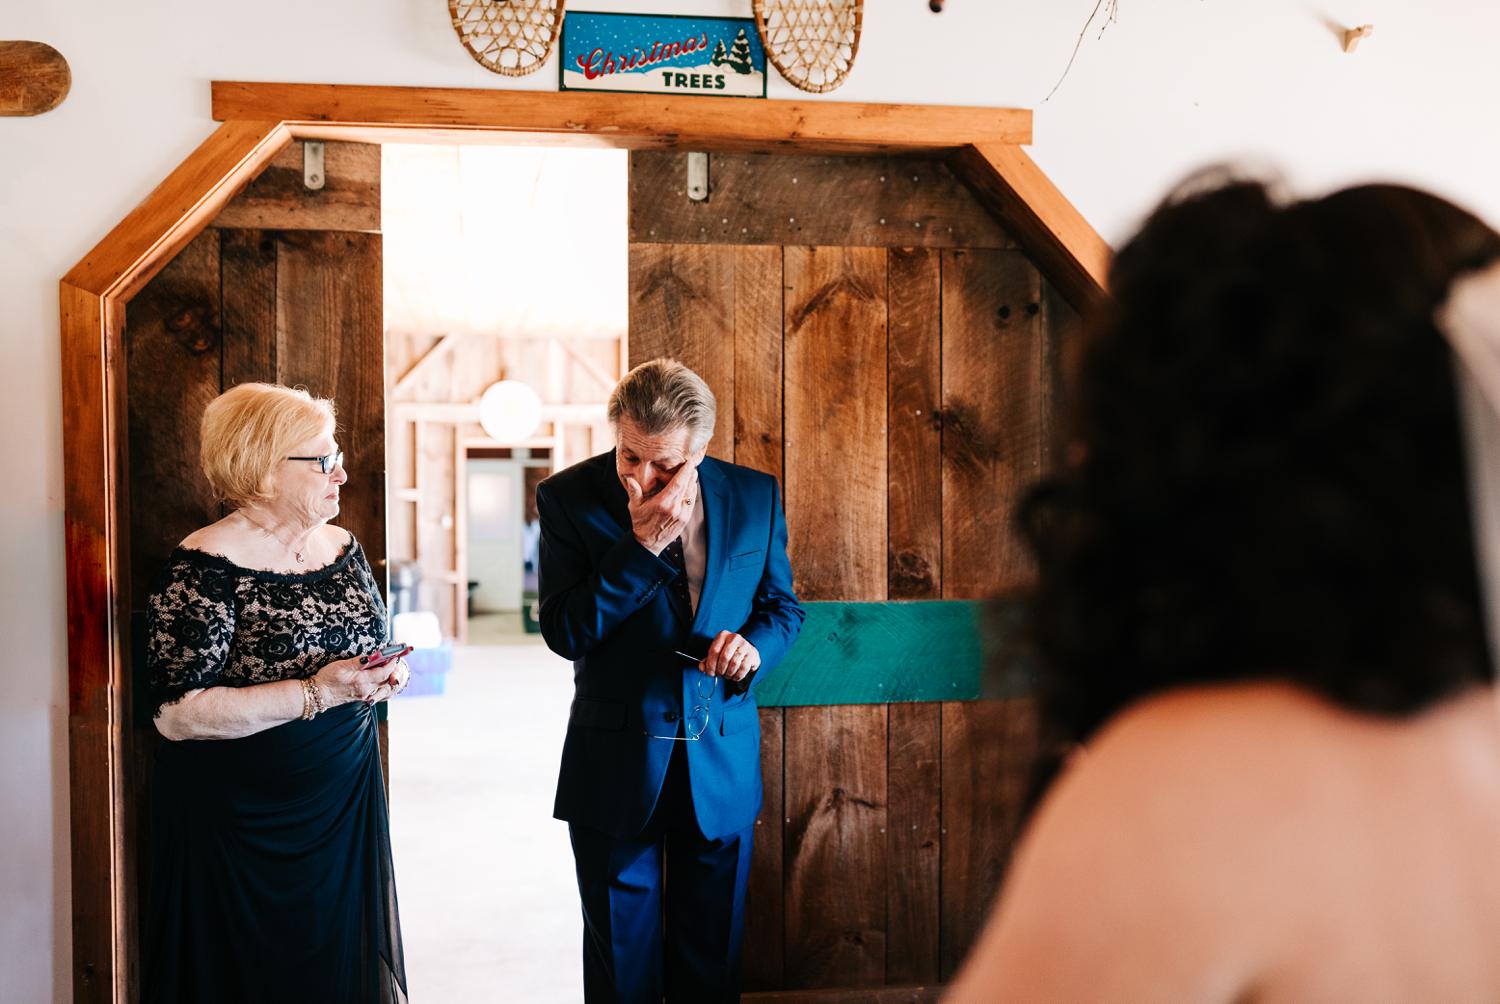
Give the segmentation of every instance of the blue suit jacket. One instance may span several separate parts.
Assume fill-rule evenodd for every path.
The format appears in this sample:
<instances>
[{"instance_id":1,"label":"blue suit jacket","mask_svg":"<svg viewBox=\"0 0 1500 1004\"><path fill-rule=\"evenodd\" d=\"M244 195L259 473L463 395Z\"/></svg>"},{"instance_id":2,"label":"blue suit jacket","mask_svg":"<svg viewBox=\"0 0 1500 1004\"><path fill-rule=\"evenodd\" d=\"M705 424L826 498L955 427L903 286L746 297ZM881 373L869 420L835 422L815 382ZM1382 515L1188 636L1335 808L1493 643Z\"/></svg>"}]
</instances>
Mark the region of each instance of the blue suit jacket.
<instances>
[{"instance_id":1,"label":"blue suit jacket","mask_svg":"<svg viewBox=\"0 0 1500 1004\"><path fill-rule=\"evenodd\" d=\"M699 741L684 743L695 811L703 834L712 840L751 826L762 798L755 687L782 658L798 634L804 613L793 591L779 487L771 476L706 457L699 469L707 545L705 577L695 617L668 588L675 569L635 541L613 450L573 466L543 481L536 490L541 527L539 582L541 632L552 651L574 662L575 696L564 746L554 816L628 839L641 833L655 806L675 742L647 737L675 735L684 711L700 703L696 687L712 691L707 724ZM720 630L737 631L758 648L762 664L745 692L732 695L723 680L705 676L673 650L702 655Z\"/></svg>"}]
</instances>

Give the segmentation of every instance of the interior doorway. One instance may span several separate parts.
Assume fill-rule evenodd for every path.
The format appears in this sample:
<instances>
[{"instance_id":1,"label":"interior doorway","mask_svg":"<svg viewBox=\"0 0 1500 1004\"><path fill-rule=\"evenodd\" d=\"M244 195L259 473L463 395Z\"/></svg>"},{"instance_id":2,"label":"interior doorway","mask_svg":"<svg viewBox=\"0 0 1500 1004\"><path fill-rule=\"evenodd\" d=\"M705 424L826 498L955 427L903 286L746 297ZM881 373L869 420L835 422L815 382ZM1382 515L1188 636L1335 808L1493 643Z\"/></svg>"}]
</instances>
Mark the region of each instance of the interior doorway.
<instances>
[{"instance_id":1,"label":"interior doorway","mask_svg":"<svg viewBox=\"0 0 1500 1004\"><path fill-rule=\"evenodd\" d=\"M553 791L571 695L571 666L544 647L536 614L537 483L551 472L611 447L604 402L627 362L626 153L616 151L386 144L382 148L387 446L387 509L396 636L421 646L413 654L414 686L390 707L391 816L409 978L415 993L438 1000L572 1001L581 998L581 923L566 825L552 818Z\"/></svg>"},{"instance_id":2,"label":"interior doorway","mask_svg":"<svg viewBox=\"0 0 1500 1004\"><path fill-rule=\"evenodd\" d=\"M307 166L294 140L376 143L419 137L465 140L484 134L630 147L817 153L874 153L936 157L954 170L982 203L1012 227L1017 242L1075 303L1092 303L1100 296L1109 250L1017 145L1029 141L1030 113L1011 109L930 108L765 101L749 116L704 116L695 98L595 95L214 82L214 117L224 124L62 279L61 298L69 608L70 754L73 818L74 992L79 1000L126 1000L135 979L134 860L145 839L136 829L140 802L130 785L137 738L133 733L129 616L132 562L127 483L139 465L134 439L126 450L124 411L137 403L126 375L125 308L137 314L137 299L218 213L265 182L275 196L299 193ZM966 878L989 873L1010 841L974 790L954 798L943 785L943 889L965 894L955 903L942 905L944 957L955 956L988 891ZM767 874L769 939L756 954L774 968L766 987L808 985L803 978L781 948L810 941L792 935L791 910L800 903L834 901L781 883L780 865ZM765 862L787 862L790 874L817 874L842 895L855 886L837 869L799 868L807 826L788 817L786 830L768 825ZM830 748L820 736L797 730L815 719L785 715L777 709L763 716L770 756ZM337 311L281 312L267 315L266 328L294 340L285 322L315 320L329 347L347 348L348 332ZM324 278L297 289L354 312L372 299L352 284ZM823 804L819 792L857 784L843 764L811 779L809 806ZM949 710L943 706L942 777L971 758L964 744L949 742ZM363 229L342 218L342 193L330 186L319 201L339 220L324 229ZM924 805L935 796L931 784L908 784L901 789ZM789 780L786 792L777 791L772 810L802 799ZM853 941L883 956L884 938L863 936ZM949 805L957 806L960 840L951 837ZM283 301L279 281L254 288ZM282 249L273 242L257 247L279 263ZM895 846L888 855L893 868L911 857ZM858 756L854 763L876 765L883 785L885 762ZM741 393L735 399L759 408L763 395ZM994 456L963 445L958 459ZM200 347L177 326L173 330L188 350ZM831 934L842 939L843 920L830 916ZM919 916L891 905L892 920ZM984 431L966 421L955 431L969 435ZM930 759L912 765L931 781ZM973 735L960 714L955 730ZM289 273L316 279L316 268ZM655 350L648 337L636 350Z\"/></svg>"}]
</instances>

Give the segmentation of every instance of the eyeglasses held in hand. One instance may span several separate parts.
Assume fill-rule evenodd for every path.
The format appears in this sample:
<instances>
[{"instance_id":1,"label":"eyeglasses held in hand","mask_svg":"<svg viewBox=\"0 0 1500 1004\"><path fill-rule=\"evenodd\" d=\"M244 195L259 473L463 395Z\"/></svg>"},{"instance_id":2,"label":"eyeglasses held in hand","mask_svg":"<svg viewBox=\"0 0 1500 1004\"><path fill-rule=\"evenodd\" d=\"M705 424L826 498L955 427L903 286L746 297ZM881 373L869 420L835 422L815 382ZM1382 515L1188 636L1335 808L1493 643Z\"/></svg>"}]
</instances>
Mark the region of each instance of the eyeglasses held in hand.
<instances>
[{"instance_id":1,"label":"eyeglasses held in hand","mask_svg":"<svg viewBox=\"0 0 1500 1004\"><path fill-rule=\"evenodd\" d=\"M329 474L342 465L344 457L343 450L320 456L289 456L284 459L298 461L310 461L317 462L323 474Z\"/></svg>"},{"instance_id":2,"label":"eyeglasses held in hand","mask_svg":"<svg viewBox=\"0 0 1500 1004\"><path fill-rule=\"evenodd\" d=\"M649 738L676 741L698 741L707 729L709 723L712 697L717 686L717 679L700 672L694 683L697 701L692 708L684 717L684 727L685 735L675 735L668 736L656 735L643 729L643 733ZM684 652L674 650L674 654L694 663L700 662L700 658ZM708 692L704 693L703 687L707 682Z\"/></svg>"}]
</instances>

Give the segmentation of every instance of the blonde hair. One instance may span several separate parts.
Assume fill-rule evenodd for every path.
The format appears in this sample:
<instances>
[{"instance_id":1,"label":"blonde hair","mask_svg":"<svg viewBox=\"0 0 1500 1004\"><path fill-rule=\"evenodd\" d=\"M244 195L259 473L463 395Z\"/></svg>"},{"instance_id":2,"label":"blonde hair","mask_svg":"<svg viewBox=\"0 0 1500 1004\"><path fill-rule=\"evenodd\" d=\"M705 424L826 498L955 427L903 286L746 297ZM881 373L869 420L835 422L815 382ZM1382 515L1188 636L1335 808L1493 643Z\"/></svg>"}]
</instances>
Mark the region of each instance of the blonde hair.
<instances>
[{"instance_id":1,"label":"blonde hair","mask_svg":"<svg viewBox=\"0 0 1500 1004\"><path fill-rule=\"evenodd\" d=\"M716 398L706 382L692 370L675 359L657 358L638 365L623 377L612 392L607 405L607 417L618 433L619 418L626 417L650 436L682 426L689 430L692 450L702 449L712 437L716 419Z\"/></svg>"},{"instance_id":2,"label":"blonde hair","mask_svg":"<svg viewBox=\"0 0 1500 1004\"><path fill-rule=\"evenodd\" d=\"M206 408L201 423L201 465L216 497L236 507L270 499L269 482L275 467L302 441L330 432L336 426L335 407L331 400L313 398L305 389L262 383L246 383L235 386L214 399Z\"/></svg>"}]
</instances>

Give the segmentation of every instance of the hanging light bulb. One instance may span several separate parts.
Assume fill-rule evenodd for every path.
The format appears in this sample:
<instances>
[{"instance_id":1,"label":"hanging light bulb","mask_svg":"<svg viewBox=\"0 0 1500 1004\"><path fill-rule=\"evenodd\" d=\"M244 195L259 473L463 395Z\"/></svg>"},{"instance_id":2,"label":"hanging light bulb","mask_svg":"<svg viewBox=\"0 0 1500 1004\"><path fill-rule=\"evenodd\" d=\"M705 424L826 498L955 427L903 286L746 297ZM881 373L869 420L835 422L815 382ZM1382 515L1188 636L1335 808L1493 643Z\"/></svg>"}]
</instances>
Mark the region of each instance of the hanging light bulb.
<instances>
[{"instance_id":1,"label":"hanging light bulb","mask_svg":"<svg viewBox=\"0 0 1500 1004\"><path fill-rule=\"evenodd\" d=\"M480 424L488 436L500 442L515 443L528 439L537 429L541 420L542 402L534 390L522 381L502 380L490 386L483 394L479 403Z\"/></svg>"}]
</instances>

